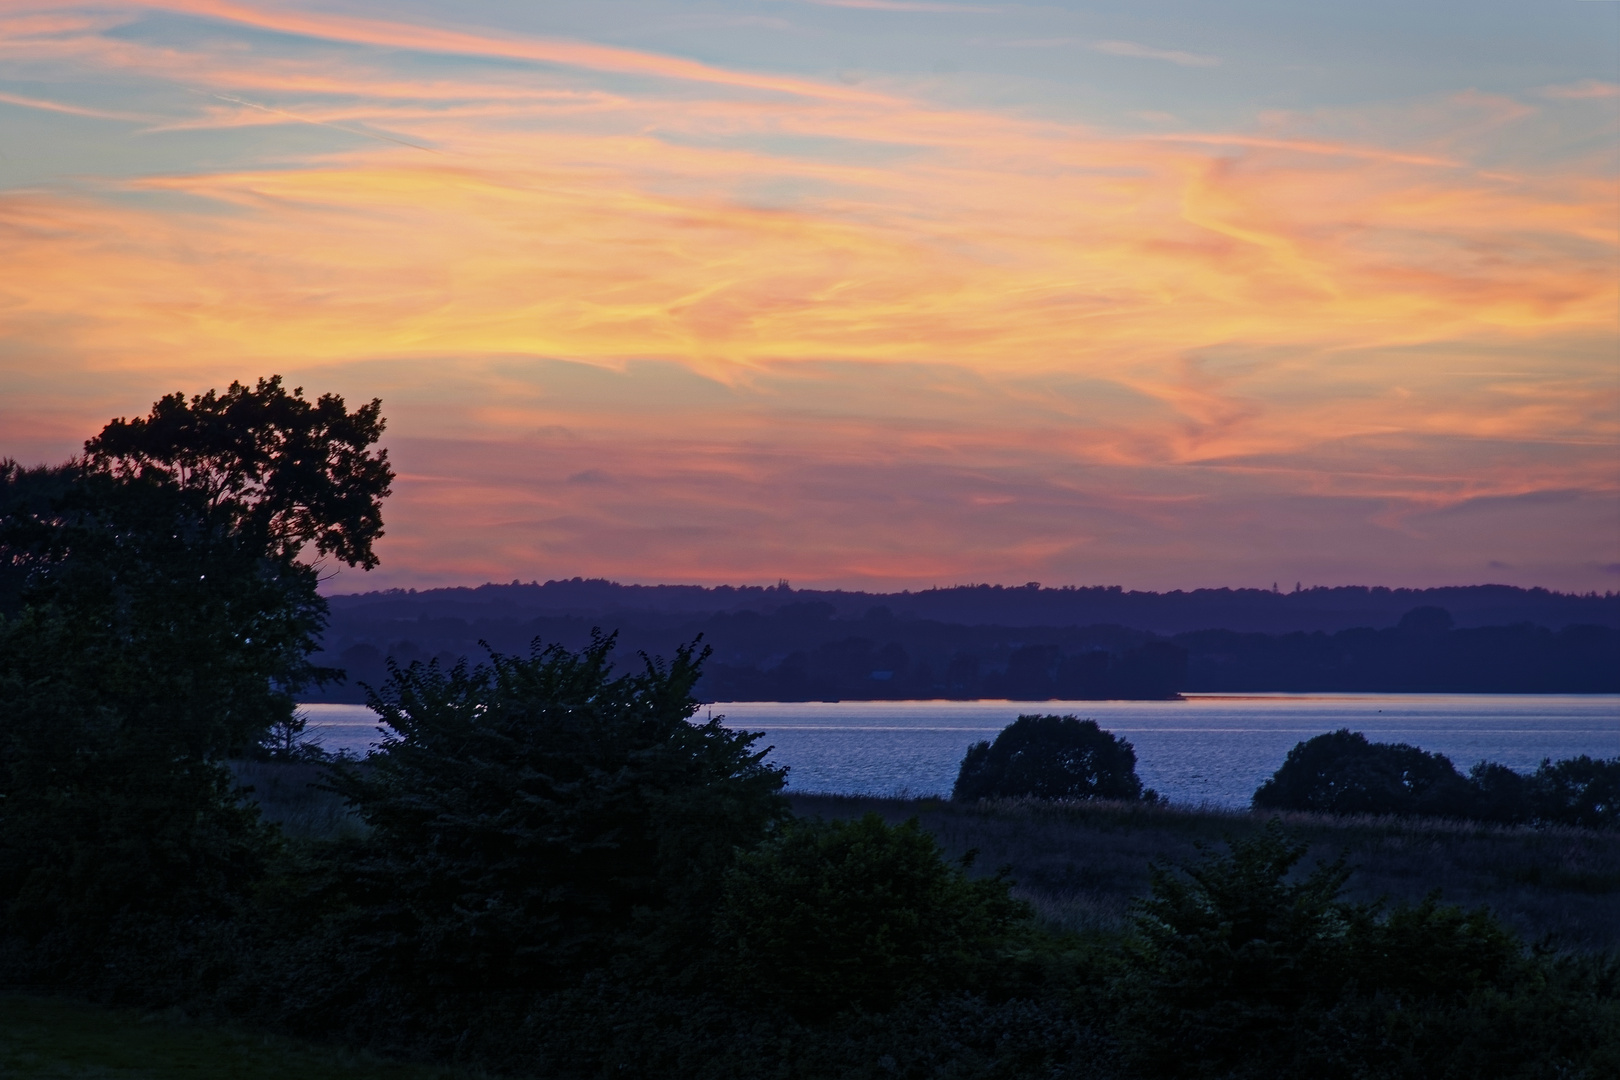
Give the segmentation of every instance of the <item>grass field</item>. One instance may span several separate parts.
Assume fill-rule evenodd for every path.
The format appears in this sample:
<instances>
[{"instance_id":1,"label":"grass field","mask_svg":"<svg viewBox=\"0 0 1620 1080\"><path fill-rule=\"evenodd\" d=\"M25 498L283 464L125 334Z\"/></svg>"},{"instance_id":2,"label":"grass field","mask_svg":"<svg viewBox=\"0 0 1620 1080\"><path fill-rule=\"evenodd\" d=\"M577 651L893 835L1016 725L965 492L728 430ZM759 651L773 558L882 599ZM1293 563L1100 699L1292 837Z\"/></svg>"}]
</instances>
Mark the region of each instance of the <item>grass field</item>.
<instances>
[{"instance_id":1,"label":"grass field","mask_svg":"<svg viewBox=\"0 0 1620 1080\"><path fill-rule=\"evenodd\" d=\"M395 1063L351 1051L190 1023L178 1017L149 1015L57 1000L13 996L0 998L0 1076L8 1080L448 1080L469 1075Z\"/></svg>"},{"instance_id":2,"label":"grass field","mask_svg":"<svg viewBox=\"0 0 1620 1080\"><path fill-rule=\"evenodd\" d=\"M339 796L321 786L326 767L316 764L243 761L230 762L230 766L238 784L250 791L265 819L280 825L286 835L299 838L333 838L364 835L368 826L347 808Z\"/></svg>"},{"instance_id":3,"label":"grass field","mask_svg":"<svg viewBox=\"0 0 1620 1080\"><path fill-rule=\"evenodd\" d=\"M1556 947L1581 950L1620 949L1620 833L1564 828L1505 827L1426 819L1336 817L1306 814L1273 814L1101 802L1054 803L1019 801L965 805L937 799L894 799L795 794L789 798L797 814L834 818L876 812L891 822L917 816L953 856L977 848L979 871L1009 865L1019 893L1049 922L1073 930L1114 931L1127 926L1131 900L1148 892L1148 864L1173 865L1197 859L1199 843L1219 847L1225 836L1246 834L1276 815L1312 846L1306 865L1344 853L1355 870L1348 889L1352 899L1419 900L1437 889L1446 901L1472 907L1487 905L1532 942L1549 936ZM320 788L321 766L245 762L234 765L240 783L251 786L264 814L295 838L358 835L366 828L333 793Z\"/></svg>"},{"instance_id":4,"label":"grass field","mask_svg":"<svg viewBox=\"0 0 1620 1080\"><path fill-rule=\"evenodd\" d=\"M1256 831L1275 815L1312 847L1303 865L1344 855L1355 871L1346 890L1353 900L1418 900L1438 889L1443 900L1469 907L1488 906L1532 942L1550 936L1553 946L1577 951L1620 949L1620 833L1567 828L1503 827L1424 819L1338 817L1304 814L1268 814L1100 802L1012 801L965 805L935 799L905 800L798 794L790 799L796 814L840 819L874 811L892 822L916 815L953 856L977 848L979 871L1009 866L1019 894L1046 920L1072 930L1113 931L1127 926L1131 899L1148 893L1150 863L1171 866L1198 859L1200 843L1220 849L1223 838Z\"/></svg>"}]
</instances>

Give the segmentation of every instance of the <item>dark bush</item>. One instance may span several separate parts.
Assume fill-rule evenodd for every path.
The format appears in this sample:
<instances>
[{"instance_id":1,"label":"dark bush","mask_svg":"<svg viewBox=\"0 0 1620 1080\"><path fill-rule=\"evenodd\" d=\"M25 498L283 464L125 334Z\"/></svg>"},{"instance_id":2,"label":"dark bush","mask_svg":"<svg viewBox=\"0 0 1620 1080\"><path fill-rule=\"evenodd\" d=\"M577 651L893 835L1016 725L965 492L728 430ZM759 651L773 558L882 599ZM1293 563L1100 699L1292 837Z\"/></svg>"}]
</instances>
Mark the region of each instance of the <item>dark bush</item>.
<instances>
[{"instance_id":1,"label":"dark bush","mask_svg":"<svg viewBox=\"0 0 1620 1080\"><path fill-rule=\"evenodd\" d=\"M1096 721L1050 715L1022 715L991 742L980 742L970 747L961 764L951 798L961 802L990 797L1034 797L1048 799L1100 798L1156 801L1158 796L1150 790L1145 793L1135 770L1136 758L1131 743L1099 728Z\"/></svg>"},{"instance_id":2,"label":"dark bush","mask_svg":"<svg viewBox=\"0 0 1620 1080\"><path fill-rule=\"evenodd\" d=\"M1307 850L1305 844L1291 841L1274 821L1262 834L1231 842L1229 855L1206 857L1202 863L1175 872L1158 866L1151 869L1151 898L1138 902L1136 925L1146 945L1145 961L1157 981L1156 995L1180 1009L1290 1010L1309 1000L1333 999L1350 974L1346 946L1353 927L1367 917L1365 911L1338 898L1349 874L1342 862L1320 865L1305 878L1290 880L1291 872Z\"/></svg>"},{"instance_id":3,"label":"dark bush","mask_svg":"<svg viewBox=\"0 0 1620 1080\"><path fill-rule=\"evenodd\" d=\"M1560 824L1592 828L1613 828L1620 824L1620 757L1604 760L1584 755L1555 762L1545 758L1534 773L1525 776L1496 763L1481 762L1471 770L1469 779L1474 795L1472 817L1495 822Z\"/></svg>"},{"instance_id":4,"label":"dark bush","mask_svg":"<svg viewBox=\"0 0 1620 1080\"><path fill-rule=\"evenodd\" d=\"M1471 787L1444 755L1426 752L1406 744L1370 743L1362 733L1342 729L1296 744L1281 767L1252 796L1256 809L1283 809L1345 814L1423 814L1441 816L1468 816L1473 801Z\"/></svg>"},{"instance_id":5,"label":"dark bush","mask_svg":"<svg viewBox=\"0 0 1620 1080\"><path fill-rule=\"evenodd\" d=\"M758 844L786 815L782 770L764 765L753 734L730 731L718 719L692 724L696 704L689 694L703 656L685 646L668 665L647 659L640 673L612 674L613 637L599 636L577 655L554 645L524 659L492 653L488 664L442 671L434 664L398 668L373 706L391 729L366 765L337 765L334 784L373 828L360 854L343 929L361 960L383 979L472 990L562 985L617 955L698 948L736 850Z\"/></svg>"},{"instance_id":6,"label":"dark bush","mask_svg":"<svg viewBox=\"0 0 1620 1080\"><path fill-rule=\"evenodd\" d=\"M1473 790L1469 817L1494 823L1509 824L1530 821L1536 816L1532 786L1525 776L1503 765L1481 761L1470 770L1468 782Z\"/></svg>"},{"instance_id":7,"label":"dark bush","mask_svg":"<svg viewBox=\"0 0 1620 1080\"><path fill-rule=\"evenodd\" d=\"M1544 823L1609 829L1620 823L1620 757L1602 761L1585 755L1555 763L1545 758L1535 772L1526 776L1497 763L1479 762L1463 778L1447 757L1404 744L1371 743L1363 734L1342 729L1296 744L1276 773L1256 790L1252 801L1256 809L1282 809L1347 814L1353 813L1444 816L1506 824Z\"/></svg>"},{"instance_id":8,"label":"dark bush","mask_svg":"<svg viewBox=\"0 0 1620 1080\"><path fill-rule=\"evenodd\" d=\"M1596 828L1613 828L1620 825L1620 757L1604 760L1583 755L1555 763L1545 759L1528 781L1535 816L1543 821Z\"/></svg>"},{"instance_id":9,"label":"dark bush","mask_svg":"<svg viewBox=\"0 0 1620 1080\"><path fill-rule=\"evenodd\" d=\"M851 1007L885 1009L907 995L967 989L1007 941L1015 922L1028 916L1027 906L1008 897L1009 883L1002 878L969 878L964 867L945 862L935 839L914 819L892 828L870 813L856 821L801 822L760 849L742 856L728 878L720 922L722 946L732 955L739 989L783 1001L798 1015L820 1016Z\"/></svg>"},{"instance_id":10,"label":"dark bush","mask_svg":"<svg viewBox=\"0 0 1620 1080\"><path fill-rule=\"evenodd\" d=\"M1320 865L1303 877L1293 872L1306 850L1274 821L1260 834L1230 843L1230 852L1176 872L1154 869L1151 898L1138 903L1139 950L1132 954L1135 981L1127 992L1130 1054L1147 1075L1229 1077L1408 1075L1400 1066L1384 1071L1392 1051L1385 1034L1390 1018L1415 1009L1436 1015L1470 1009L1480 994L1536 993L1535 963L1517 939L1484 909L1468 912L1430 900L1383 913L1377 905L1349 903L1339 897L1349 873L1342 861ZM1444 1058L1442 1050L1429 1044L1423 1053Z\"/></svg>"}]
</instances>

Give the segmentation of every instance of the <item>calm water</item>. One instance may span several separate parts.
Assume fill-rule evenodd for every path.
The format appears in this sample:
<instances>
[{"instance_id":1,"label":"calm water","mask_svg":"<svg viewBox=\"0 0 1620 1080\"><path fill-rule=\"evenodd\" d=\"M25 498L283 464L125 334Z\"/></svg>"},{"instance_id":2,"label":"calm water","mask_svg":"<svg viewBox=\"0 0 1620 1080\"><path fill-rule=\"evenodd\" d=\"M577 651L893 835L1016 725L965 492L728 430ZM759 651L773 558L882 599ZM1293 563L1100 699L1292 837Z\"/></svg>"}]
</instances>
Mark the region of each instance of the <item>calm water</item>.
<instances>
[{"instance_id":1,"label":"calm water","mask_svg":"<svg viewBox=\"0 0 1620 1080\"><path fill-rule=\"evenodd\" d=\"M948 794L964 752L975 741L990 739L1022 712L1072 714L1091 719L1133 742L1143 782L1182 804L1246 805L1254 789L1277 768L1295 742L1342 727L1361 731L1375 741L1404 742L1447 754L1463 771L1482 758L1530 771L1545 757L1620 755L1620 695L1500 695L1258 694L1254 695L1191 695L1182 702L945 702L729 703L712 707L730 726L765 732L764 744L774 746L770 760L790 767L789 787L794 790L859 794ZM378 737L373 714L359 706L305 705L311 729L328 749L364 752Z\"/></svg>"}]
</instances>

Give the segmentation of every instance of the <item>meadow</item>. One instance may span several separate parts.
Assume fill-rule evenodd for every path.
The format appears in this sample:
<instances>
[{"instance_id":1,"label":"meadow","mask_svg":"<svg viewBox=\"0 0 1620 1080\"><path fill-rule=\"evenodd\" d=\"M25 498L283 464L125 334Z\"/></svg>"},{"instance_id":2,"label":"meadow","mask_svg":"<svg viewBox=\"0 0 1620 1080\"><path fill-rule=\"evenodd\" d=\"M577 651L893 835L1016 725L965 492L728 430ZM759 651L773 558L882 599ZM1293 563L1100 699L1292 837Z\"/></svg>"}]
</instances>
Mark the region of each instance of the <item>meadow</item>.
<instances>
[{"instance_id":1,"label":"meadow","mask_svg":"<svg viewBox=\"0 0 1620 1080\"><path fill-rule=\"evenodd\" d=\"M874 811L893 823L915 815L953 857L976 849L978 871L1008 867L1017 895L1029 902L1041 919L1063 930L1113 933L1128 930L1132 899L1148 894L1149 865L1174 866L1196 861L1202 846L1219 848L1225 839L1254 835L1275 817L1312 848L1303 866L1344 856L1353 871L1345 895L1355 901L1418 901L1437 891L1444 901L1469 908L1487 906L1529 941L1547 940L1554 948L1602 951L1620 946L1620 833L1561 827L1507 827L1434 819L1257 812L1098 801L997 800L967 805L936 799L907 800L818 795L789 796L795 812L806 817L847 818Z\"/></svg>"},{"instance_id":2,"label":"meadow","mask_svg":"<svg viewBox=\"0 0 1620 1080\"><path fill-rule=\"evenodd\" d=\"M207 1080L226 1077L242 1080L471 1080L472 1074L411 1065L329 1045L314 1045L267 1034L192 1022L177 1009L158 1012L108 1008L69 1000L0 996L0 1075L12 1080Z\"/></svg>"},{"instance_id":3,"label":"meadow","mask_svg":"<svg viewBox=\"0 0 1620 1080\"><path fill-rule=\"evenodd\" d=\"M1437 891L1445 902L1469 908L1487 906L1525 939L1565 951L1602 951L1620 948L1620 832L1553 826L1503 826L1437 819L1262 812L1107 801L988 800L969 805L936 798L912 799L790 793L792 812L805 818L852 819L874 812L893 825L915 816L952 858L976 850L975 872L988 874L1007 866L1018 896L1032 905L1038 918L1057 930L1113 935L1129 929L1132 900L1148 894L1150 865L1175 866L1197 861L1201 846L1219 848L1226 839L1253 835L1275 818L1312 847L1302 868L1343 855L1353 871L1345 895L1355 901L1417 902ZM315 764L242 761L232 766L240 784L250 787L263 815L300 840L361 836L365 828L335 793L320 786L324 767Z\"/></svg>"}]
</instances>

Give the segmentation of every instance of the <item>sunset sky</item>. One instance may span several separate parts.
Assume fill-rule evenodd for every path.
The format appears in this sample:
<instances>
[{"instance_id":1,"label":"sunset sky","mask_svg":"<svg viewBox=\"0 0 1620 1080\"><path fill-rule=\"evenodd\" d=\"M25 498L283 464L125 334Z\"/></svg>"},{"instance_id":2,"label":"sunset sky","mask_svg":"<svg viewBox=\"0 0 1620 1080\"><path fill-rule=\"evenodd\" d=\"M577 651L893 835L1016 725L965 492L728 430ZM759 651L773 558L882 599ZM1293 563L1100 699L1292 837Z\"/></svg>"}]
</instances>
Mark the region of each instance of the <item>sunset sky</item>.
<instances>
[{"instance_id":1,"label":"sunset sky","mask_svg":"<svg viewBox=\"0 0 1620 1080\"><path fill-rule=\"evenodd\" d=\"M334 591L559 577L902 588L983 582L1173 587L1501 582L1582 591L1620 588L1620 4L1566 0L1313 3L1277 0L1007 4L866 0L167 2L0 0L0 454L31 463L67 458L111 416L144 413L155 397L279 373L310 391L383 399L397 480L378 571L337 574Z\"/></svg>"}]
</instances>

